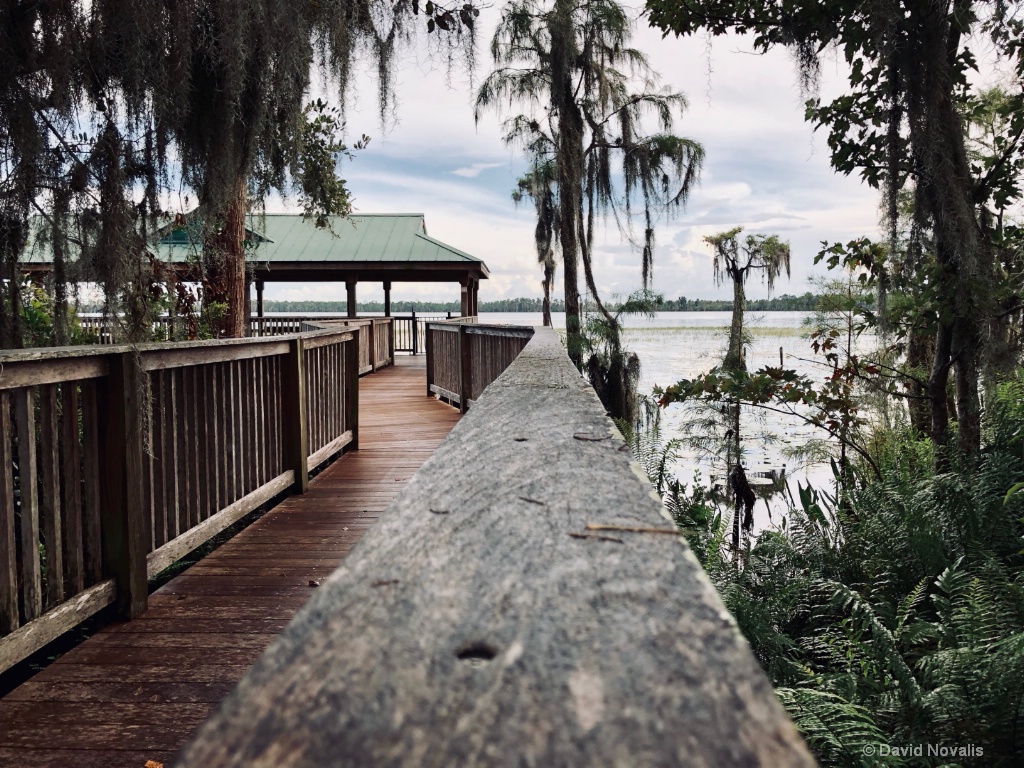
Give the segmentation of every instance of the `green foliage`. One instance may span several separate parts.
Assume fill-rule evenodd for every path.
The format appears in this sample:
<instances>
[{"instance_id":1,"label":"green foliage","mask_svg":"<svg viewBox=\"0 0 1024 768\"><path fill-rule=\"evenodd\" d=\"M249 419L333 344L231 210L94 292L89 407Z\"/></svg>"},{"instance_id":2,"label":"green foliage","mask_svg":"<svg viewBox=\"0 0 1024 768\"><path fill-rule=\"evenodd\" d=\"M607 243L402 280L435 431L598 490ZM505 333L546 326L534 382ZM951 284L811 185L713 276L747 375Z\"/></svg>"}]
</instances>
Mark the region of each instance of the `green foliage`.
<instances>
[{"instance_id":1,"label":"green foliage","mask_svg":"<svg viewBox=\"0 0 1024 768\"><path fill-rule=\"evenodd\" d=\"M353 159L355 150L365 149L370 140L365 134L351 148L339 138L345 126L339 108L330 106L320 98L306 106L304 113L305 122L301 134L301 147L296 177L302 192L300 199L304 218L313 220L318 228L329 228L331 216L347 216L352 212L351 195L345 181L337 175L337 164L341 158Z\"/></svg>"},{"instance_id":2,"label":"green foliage","mask_svg":"<svg viewBox=\"0 0 1024 768\"><path fill-rule=\"evenodd\" d=\"M630 423L636 421L638 414L637 387L640 376L640 362L637 355L629 351L622 345L622 316L637 315L652 317L660 297L647 291L641 291L631 295L614 314L606 312L589 315L582 339L585 346L585 368L589 379L603 405L612 417Z\"/></svg>"},{"instance_id":3,"label":"green foliage","mask_svg":"<svg viewBox=\"0 0 1024 768\"><path fill-rule=\"evenodd\" d=\"M878 457L880 476L860 475L843 501L808 486L799 486L783 533L768 530L757 537L738 568L722 567L720 553L694 546L798 727L825 766L876 765L863 753L866 745L973 744L983 749L984 762L965 760L956 764L1015 765L1024 759L1024 514L1024 495L1006 493L1024 478L1024 387L1017 378L998 387L987 419L985 448L979 462L955 466L947 473L931 474L927 443L904 431L875 440L891 446ZM939 760L894 757L887 765L940 765Z\"/></svg>"}]
</instances>

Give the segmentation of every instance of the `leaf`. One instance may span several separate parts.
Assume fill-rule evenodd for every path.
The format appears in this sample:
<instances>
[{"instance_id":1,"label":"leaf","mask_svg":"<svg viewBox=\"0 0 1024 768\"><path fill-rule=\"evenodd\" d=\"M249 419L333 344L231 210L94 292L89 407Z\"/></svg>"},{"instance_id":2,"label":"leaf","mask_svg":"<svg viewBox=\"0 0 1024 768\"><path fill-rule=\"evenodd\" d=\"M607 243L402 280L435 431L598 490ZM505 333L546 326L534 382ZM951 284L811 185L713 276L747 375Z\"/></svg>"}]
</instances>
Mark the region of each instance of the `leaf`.
<instances>
[{"instance_id":1,"label":"leaf","mask_svg":"<svg viewBox=\"0 0 1024 768\"><path fill-rule=\"evenodd\" d=\"M1004 498L1003 503L1004 506L1009 503L1010 499L1015 495L1021 490L1024 489L1024 482L1018 482L1013 485L1007 492Z\"/></svg>"}]
</instances>

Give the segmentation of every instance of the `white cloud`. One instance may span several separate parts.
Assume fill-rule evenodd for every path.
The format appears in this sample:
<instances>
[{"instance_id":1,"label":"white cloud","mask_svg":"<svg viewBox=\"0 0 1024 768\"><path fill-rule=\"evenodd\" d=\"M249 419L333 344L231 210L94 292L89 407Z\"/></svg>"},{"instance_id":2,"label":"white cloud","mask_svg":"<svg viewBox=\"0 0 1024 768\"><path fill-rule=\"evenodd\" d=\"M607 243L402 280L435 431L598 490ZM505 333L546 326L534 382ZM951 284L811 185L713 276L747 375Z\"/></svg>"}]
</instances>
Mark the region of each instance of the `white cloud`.
<instances>
[{"instance_id":1,"label":"white cloud","mask_svg":"<svg viewBox=\"0 0 1024 768\"><path fill-rule=\"evenodd\" d=\"M503 163L475 163L470 166L456 169L450 173L466 178L474 178L480 175L481 171L502 167Z\"/></svg>"},{"instance_id":2,"label":"white cloud","mask_svg":"<svg viewBox=\"0 0 1024 768\"><path fill-rule=\"evenodd\" d=\"M877 234L877 194L855 178L840 176L831 171L825 137L803 121L804 98L797 89L794 64L784 51L752 56L750 43L737 36L721 38L709 49L703 38L665 38L641 23L634 40L669 86L686 94L691 105L676 127L680 134L702 142L707 155L701 183L677 219L657 225L654 286L668 296L710 297L726 295L713 284L710 255L701 237L738 225L752 232L777 232L791 241L794 279L777 287L780 292L804 292L820 242ZM486 48L501 9L499 4L482 10L478 23L479 57L473 79L456 71L450 77L421 50L407 57L398 71L396 120L382 131L371 76L356 78L362 99L347 110L347 125L354 136L365 132L373 137L369 147L343 169L361 212L424 212L430 235L487 261L493 277L481 286L481 300L540 295L539 272L534 251L532 206L514 207L510 194L525 164L518 151L503 144L502 115L485 112L476 123L473 108L474 90L491 66ZM640 286L639 255L632 253L612 223L597 228L595 274L600 290L624 295ZM457 286L404 284L395 287L395 298L458 298ZM345 291L335 286L267 286L267 297L283 298L286 290L297 296L341 297ZM821 96L829 99L843 83L843 64L825 62ZM360 295L372 298L378 286L360 286ZM764 290L751 285L751 296Z\"/></svg>"}]
</instances>

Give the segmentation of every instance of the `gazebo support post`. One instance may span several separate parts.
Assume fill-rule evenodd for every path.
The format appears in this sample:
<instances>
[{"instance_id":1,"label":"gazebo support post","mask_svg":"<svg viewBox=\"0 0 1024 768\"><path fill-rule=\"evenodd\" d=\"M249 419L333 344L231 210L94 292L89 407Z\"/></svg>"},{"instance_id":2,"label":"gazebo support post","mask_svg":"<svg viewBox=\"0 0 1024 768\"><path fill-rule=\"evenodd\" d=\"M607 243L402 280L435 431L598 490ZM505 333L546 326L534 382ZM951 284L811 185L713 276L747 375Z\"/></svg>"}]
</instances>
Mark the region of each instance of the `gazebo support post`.
<instances>
[{"instance_id":1,"label":"gazebo support post","mask_svg":"<svg viewBox=\"0 0 1024 768\"><path fill-rule=\"evenodd\" d=\"M461 289L461 304L460 317L470 317L470 286L468 278L460 283Z\"/></svg>"},{"instance_id":2,"label":"gazebo support post","mask_svg":"<svg viewBox=\"0 0 1024 768\"><path fill-rule=\"evenodd\" d=\"M243 321L243 336L251 336L252 302L252 282L247 276L245 281L244 292Z\"/></svg>"},{"instance_id":3,"label":"gazebo support post","mask_svg":"<svg viewBox=\"0 0 1024 768\"><path fill-rule=\"evenodd\" d=\"M263 295L264 289L264 280L255 280L256 287L257 299L257 317L261 319L264 317L264 299Z\"/></svg>"},{"instance_id":4,"label":"gazebo support post","mask_svg":"<svg viewBox=\"0 0 1024 768\"><path fill-rule=\"evenodd\" d=\"M357 284L355 280L347 280L346 285L347 297L346 301L347 311L347 316L354 319L357 315L356 284Z\"/></svg>"},{"instance_id":5,"label":"gazebo support post","mask_svg":"<svg viewBox=\"0 0 1024 768\"><path fill-rule=\"evenodd\" d=\"M391 288L392 284L391 281L384 281L383 285L384 293L384 313L385 317L391 317Z\"/></svg>"}]
</instances>

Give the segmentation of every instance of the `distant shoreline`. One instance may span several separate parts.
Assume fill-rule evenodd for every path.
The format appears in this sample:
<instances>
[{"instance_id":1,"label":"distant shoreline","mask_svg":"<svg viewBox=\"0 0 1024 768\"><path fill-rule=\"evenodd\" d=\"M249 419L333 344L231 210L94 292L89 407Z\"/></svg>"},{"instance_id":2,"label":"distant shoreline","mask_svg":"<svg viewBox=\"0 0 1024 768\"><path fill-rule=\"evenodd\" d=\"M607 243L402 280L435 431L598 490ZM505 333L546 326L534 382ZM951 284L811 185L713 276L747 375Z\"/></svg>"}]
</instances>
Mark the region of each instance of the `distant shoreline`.
<instances>
[{"instance_id":1,"label":"distant shoreline","mask_svg":"<svg viewBox=\"0 0 1024 768\"><path fill-rule=\"evenodd\" d=\"M787 294L767 299L748 299L746 309L753 312L776 311L812 311L817 308L820 296L809 292L799 297ZM343 301L296 301L264 300L264 312L299 314L306 312L330 312L345 313L347 304ZM542 311L542 300L538 298L518 298L479 302L478 310L482 313L512 313L519 312L538 313ZM732 309L732 302L728 300L694 299L680 298L673 300L665 300L657 307L658 311L728 311ZM394 314L451 312L456 314L462 310L459 301L392 301L391 308ZM358 302L358 312L384 312L383 302ZM564 305L560 300L552 303L552 312L564 312ZM619 307L612 302L609 307L614 310Z\"/></svg>"}]
</instances>

